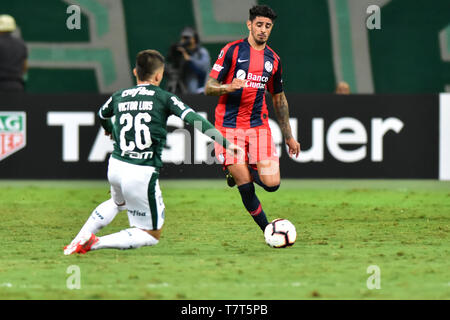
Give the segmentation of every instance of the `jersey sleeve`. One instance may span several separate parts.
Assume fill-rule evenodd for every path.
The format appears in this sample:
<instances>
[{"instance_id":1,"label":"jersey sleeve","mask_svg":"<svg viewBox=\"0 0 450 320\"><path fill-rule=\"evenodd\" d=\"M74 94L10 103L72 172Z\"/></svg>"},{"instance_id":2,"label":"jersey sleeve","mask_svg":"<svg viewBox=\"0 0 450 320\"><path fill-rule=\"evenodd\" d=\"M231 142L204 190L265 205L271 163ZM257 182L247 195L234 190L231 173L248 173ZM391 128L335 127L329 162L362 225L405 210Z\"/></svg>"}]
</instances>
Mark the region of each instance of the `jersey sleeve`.
<instances>
[{"instance_id":1,"label":"jersey sleeve","mask_svg":"<svg viewBox=\"0 0 450 320\"><path fill-rule=\"evenodd\" d=\"M114 116L114 112L112 98L111 96L106 102L100 109L98 113L98 115L100 119L100 123L106 132L111 133L113 132L113 125L110 119Z\"/></svg>"},{"instance_id":2,"label":"jersey sleeve","mask_svg":"<svg viewBox=\"0 0 450 320\"><path fill-rule=\"evenodd\" d=\"M227 44L220 52L218 58L213 66L209 76L221 82L224 80L229 71L232 64L233 54L233 48L236 48L229 45L231 44Z\"/></svg>"},{"instance_id":3,"label":"jersey sleeve","mask_svg":"<svg viewBox=\"0 0 450 320\"><path fill-rule=\"evenodd\" d=\"M277 68L268 83L268 88L269 92L273 95L283 92L282 70L282 67L281 60L278 60Z\"/></svg>"},{"instance_id":4,"label":"jersey sleeve","mask_svg":"<svg viewBox=\"0 0 450 320\"><path fill-rule=\"evenodd\" d=\"M175 115L183 120L189 112L194 112L191 108L183 103L177 96L173 95L168 95L167 103L170 113Z\"/></svg>"},{"instance_id":5,"label":"jersey sleeve","mask_svg":"<svg viewBox=\"0 0 450 320\"><path fill-rule=\"evenodd\" d=\"M193 126L204 134L206 135L225 148L228 148L231 144L221 133L221 132L216 129L213 124L195 112L191 112L187 114L184 120L187 123Z\"/></svg>"},{"instance_id":6,"label":"jersey sleeve","mask_svg":"<svg viewBox=\"0 0 450 320\"><path fill-rule=\"evenodd\" d=\"M99 117L104 120L112 117L114 114L113 104L112 99L113 101L112 95L100 109L98 113Z\"/></svg>"}]
</instances>

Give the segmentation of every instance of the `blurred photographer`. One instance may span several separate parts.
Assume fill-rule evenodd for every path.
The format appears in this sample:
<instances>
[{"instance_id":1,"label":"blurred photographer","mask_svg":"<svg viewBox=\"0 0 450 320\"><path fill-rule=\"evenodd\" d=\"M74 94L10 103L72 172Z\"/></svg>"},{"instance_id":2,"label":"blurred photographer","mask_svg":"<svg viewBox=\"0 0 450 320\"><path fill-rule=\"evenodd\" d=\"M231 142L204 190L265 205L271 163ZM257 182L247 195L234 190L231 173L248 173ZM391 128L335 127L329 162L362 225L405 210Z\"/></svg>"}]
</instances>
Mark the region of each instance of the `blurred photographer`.
<instances>
[{"instance_id":1,"label":"blurred photographer","mask_svg":"<svg viewBox=\"0 0 450 320\"><path fill-rule=\"evenodd\" d=\"M20 38L13 35L17 28L15 20L12 16L4 14L0 16L0 92L24 92L24 76L27 70L27 62L28 52L24 41Z\"/></svg>"},{"instance_id":2,"label":"blurred photographer","mask_svg":"<svg viewBox=\"0 0 450 320\"><path fill-rule=\"evenodd\" d=\"M203 93L208 74L210 67L210 56L208 51L200 45L199 37L196 31L190 27L185 27L180 36L180 41L172 45L167 57L166 74L167 79L166 89L174 94L195 93Z\"/></svg>"}]
</instances>

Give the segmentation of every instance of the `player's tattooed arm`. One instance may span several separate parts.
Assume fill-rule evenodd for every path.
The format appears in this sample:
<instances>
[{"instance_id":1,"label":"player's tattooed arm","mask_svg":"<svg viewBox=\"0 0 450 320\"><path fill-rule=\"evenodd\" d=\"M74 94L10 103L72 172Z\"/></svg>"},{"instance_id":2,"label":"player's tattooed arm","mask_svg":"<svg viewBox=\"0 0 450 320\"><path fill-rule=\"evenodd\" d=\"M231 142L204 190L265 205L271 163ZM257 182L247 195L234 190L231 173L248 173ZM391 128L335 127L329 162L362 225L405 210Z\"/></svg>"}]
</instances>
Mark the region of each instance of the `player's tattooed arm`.
<instances>
[{"instance_id":1,"label":"player's tattooed arm","mask_svg":"<svg viewBox=\"0 0 450 320\"><path fill-rule=\"evenodd\" d=\"M289 109L287 100L283 91L281 93L273 95L273 104L275 112L276 117L280 126L280 128L285 139L285 141L289 148L289 154L297 157L300 152L300 145L295 139L292 134L292 133L289 121Z\"/></svg>"},{"instance_id":2,"label":"player's tattooed arm","mask_svg":"<svg viewBox=\"0 0 450 320\"><path fill-rule=\"evenodd\" d=\"M289 120L289 109L287 100L284 91L280 93L273 96L273 103L275 114L281 129L283 135L286 140L292 138L292 134L290 125Z\"/></svg>"},{"instance_id":3,"label":"player's tattooed arm","mask_svg":"<svg viewBox=\"0 0 450 320\"><path fill-rule=\"evenodd\" d=\"M209 77L206 84L205 89L205 94L208 95L215 96L219 96L227 93L226 89L226 85L225 85L221 83L217 80L211 77Z\"/></svg>"},{"instance_id":4,"label":"player's tattooed arm","mask_svg":"<svg viewBox=\"0 0 450 320\"><path fill-rule=\"evenodd\" d=\"M245 80L241 80L236 78L233 79L232 83L228 84L223 84L217 80L211 77L209 77L205 88L205 94L208 95L215 96L219 96L233 92L244 87L245 87Z\"/></svg>"}]
</instances>

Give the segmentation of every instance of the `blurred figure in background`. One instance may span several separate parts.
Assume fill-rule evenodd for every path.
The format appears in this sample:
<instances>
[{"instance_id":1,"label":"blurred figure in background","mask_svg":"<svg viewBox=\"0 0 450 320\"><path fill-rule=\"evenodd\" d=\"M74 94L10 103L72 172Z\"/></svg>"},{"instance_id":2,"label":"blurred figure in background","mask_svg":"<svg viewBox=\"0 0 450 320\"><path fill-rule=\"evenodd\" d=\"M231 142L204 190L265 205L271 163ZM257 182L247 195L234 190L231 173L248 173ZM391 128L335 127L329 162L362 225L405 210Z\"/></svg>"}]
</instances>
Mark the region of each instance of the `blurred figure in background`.
<instances>
[{"instance_id":1,"label":"blurred figure in background","mask_svg":"<svg viewBox=\"0 0 450 320\"><path fill-rule=\"evenodd\" d=\"M16 30L16 23L13 17L9 15L0 15L0 92L17 92L24 91L24 75L27 69L27 60L28 54L26 46L22 39L12 36L12 32Z\"/></svg>"},{"instance_id":2,"label":"blurred figure in background","mask_svg":"<svg viewBox=\"0 0 450 320\"><path fill-rule=\"evenodd\" d=\"M350 87L348 83L344 81L340 81L337 85L335 92L337 94L350 94Z\"/></svg>"},{"instance_id":3,"label":"blurred figure in background","mask_svg":"<svg viewBox=\"0 0 450 320\"><path fill-rule=\"evenodd\" d=\"M167 59L166 73L167 79L166 89L174 94L195 93L203 93L207 77L210 67L210 57L209 52L205 48L201 46L198 34L192 27L187 27L183 29L180 37L180 41L171 46Z\"/></svg>"}]
</instances>

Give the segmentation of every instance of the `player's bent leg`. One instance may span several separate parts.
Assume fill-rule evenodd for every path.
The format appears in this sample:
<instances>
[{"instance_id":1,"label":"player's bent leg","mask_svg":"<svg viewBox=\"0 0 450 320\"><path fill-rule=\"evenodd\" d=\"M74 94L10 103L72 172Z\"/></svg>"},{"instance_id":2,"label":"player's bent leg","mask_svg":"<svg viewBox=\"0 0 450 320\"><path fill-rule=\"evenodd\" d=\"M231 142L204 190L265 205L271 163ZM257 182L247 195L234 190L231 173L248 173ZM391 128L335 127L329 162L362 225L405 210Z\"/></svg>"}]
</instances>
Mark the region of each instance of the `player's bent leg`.
<instances>
[{"instance_id":1,"label":"player's bent leg","mask_svg":"<svg viewBox=\"0 0 450 320\"><path fill-rule=\"evenodd\" d=\"M263 187L266 191L273 192L278 189L280 182L279 159L276 147L271 134L270 128L266 127L262 127L256 130L258 144L254 142L255 138L253 138L253 143L250 143L249 150L249 157L251 165L250 170L254 182Z\"/></svg>"},{"instance_id":2,"label":"player's bent leg","mask_svg":"<svg viewBox=\"0 0 450 320\"><path fill-rule=\"evenodd\" d=\"M115 200L122 199L126 204L128 211L128 216L131 228L126 229L119 232L101 237L96 237L94 233L85 232L80 236L80 240L76 243L75 248L72 247L64 252L65 254L80 253L85 253L92 250L104 249L108 248L113 249L129 249L155 245L159 242L162 226L164 222L164 210L165 208L158 180L159 175L155 168L135 165L124 163L119 165L123 173L119 176L117 175L119 182L116 183L110 179L111 187L111 192ZM109 170L113 173L116 171Z\"/></svg>"},{"instance_id":3,"label":"player's bent leg","mask_svg":"<svg viewBox=\"0 0 450 320\"><path fill-rule=\"evenodd\" d=\"M89 233L93 233L95 234L110 223L116 216L119 212L125 210L125 202L119 204L119 205L115 203L112 198L97 206L92 212L90 217L78 234Z\"/></svg>"},{"instance_id":4,"label":"player's bent leg","mask_svg":"<svg viewBox=\"0 0 450 320\"><path fill-rule=\"evenodd\" d=\"M159 243L159 239L161 230L144 230L137 228L129 228L116 233L100 237L95 236L92 232L91 234L86 233L80 236L80 239L73 249L66 249L64 252L65 256L76 253L83 254L93 250L106 249L123 249L121 250L139 248L145 246L153 246Z\"/></svg>"},{"instance_id":5,"label":"player's bent leg","mask_svg":"<svg viewBox=\"0 0 450 320\"><path fill-rule=\"evenodd\" d=\"M96 207L93 211L88 219L83 226L79 232L69 245L65 246L64 249L65 252L71 252L76 249L77 244L80 240L83 235L89 234L94 234L98 233L101 229L108 225L116 216L120 212L126 209L125 202L119 204L119 205L115 203L113 199L109 199Z\"/></svg>"},{"instance_id":6,"label":"player's bent leg","mask_svg":"<svg viewBox=\"0 0 450 320\"><path fill-rule=\"evenodd\" d=\"M280 175L279 164L277 161L269 160L265 160L257 163L258 176L261 182L260 186L261 185L266 191L271 192L278 190L280 183Z\"/></svg>"},{"instance_id":7,"label":"player's bent leg","mask_svg":"<svg viewBox=\"0 0 450 320\"><path fill-rule=\"evenodd\" d=\"M164 214L165 208L158 179L159 175L155 168L149 167L126 164L126 173L121 178L121 187L128 211L128 217L131 228L123 230L117 233L101 237L97 243L92 246L92 250L109 248L118 249L129 249L156 245L159 241L161 231L164 221Z\"/></svg>"},{"instance_id":8,"label":"player's bent leg","mask_svg":"<svg viewBox=\"0 0 450 320\"><path fill-rule=\"evenodd\" d=\"M90 250L109 249L134 249L139 248L145 246L153 246L159 243L159 238L161 230L145 230L137 228L129 228L119 232L101 237L99 237L97 242L93 244ZM149 231L159 231L159 232L154 232L150 233Z\"/></svg>"},{"instance_id":9,"label":"player's bent leg","mask_svg":"<svg viewBox=\"0 0 450 320\"><path fill-rule=\"evenodd\" d=\"M227 166L228 170L232 175L237 185L238 186L251 182L252 182L252 178L246 164L232 164Z\"/></svg>"}]
</instances>

